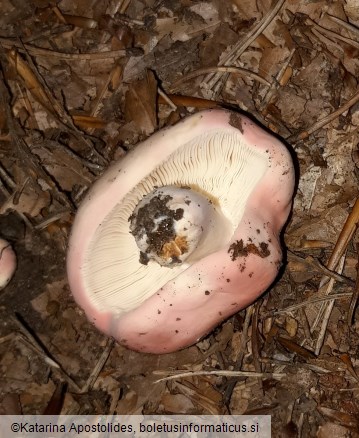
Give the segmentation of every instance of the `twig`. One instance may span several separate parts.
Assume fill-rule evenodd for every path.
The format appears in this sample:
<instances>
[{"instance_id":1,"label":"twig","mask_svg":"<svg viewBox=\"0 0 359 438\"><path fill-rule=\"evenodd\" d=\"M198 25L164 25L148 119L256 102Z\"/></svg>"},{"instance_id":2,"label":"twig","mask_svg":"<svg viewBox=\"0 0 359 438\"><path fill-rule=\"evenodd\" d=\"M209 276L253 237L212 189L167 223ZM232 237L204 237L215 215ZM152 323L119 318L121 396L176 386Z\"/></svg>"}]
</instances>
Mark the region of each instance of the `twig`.
<instances>
[{"instance_id":1,"label":"twig","mask_svg":"<svg viewBox=\"0 0 359 438\"><path fill-rule=\"evenodd\" d=\"M51 187L54 198L58 200L61 204L72 208L72 202L62 192L58 191L54 182L48 174L43 169L37 158L32 154L24 140L18 136L17 131L18 126L16 121L12 118L12 113L10 109L10 96L4 82L4 78L2 70L0 70L0 102L5 110L8 128L14 142L14 145L17 151L19 160L24 163L24 168L30 168L33 175L38 175Z\"/></svg>"},{"instance_id":2,"label":"twig","mask_svg":"<svg viewBox=\"0 0 359 438\"><path fill-rule=\"evenodd\" d=\"M157 89L157 91L159 95L172 109L174 112L177 108L177 107L173 101L171 99L166 93L165 94L159 86Z\"/></svg>"},{"instance_id":3,"label":"twig","mask_svg":"<svg viewBox=\"0 0 359 438\"><path fill-rule=\"evenodd\" d=\"M100 108L100 106L104 98L104 97L109 90L109 86L112 82L114 78L121 75L122 68L119 64L115 64L107 78L105 82L100 91L96 97L94 104L92 106L90 114L92 116L97 116ZM112 90L115 91L117 90Z\"/></svg>"},{"instance_id":4,"label":"twig","mask_svg":"<svg viewBox=\"0 0 359 438\"><path fill-rule=\"evenodd\" d=\"M327 36L324 35L316 29L312 27L311 32L311 33L315 35L318 39L320 41L324 44L325 48L328 46L332 45L333 46L342 53L344 52L344 50L342 46L332 39Z\"/></svg>"},{"instance_id":5,"label":"twig","mask_svg":"<svg viewBox=\"0 0 359 438\"><path fill-rule=\"evenodd\" d=\"M281 8L285 2L285 0L279 0L275 5L259 23L247 34L244 39L240 40L226 56L220 61L219 66L227 66L232 63L239 58L250 45L264 30L268 26L278 13ZM207 84L207 88L212 89L219 79L221 77L217 74L208 75L205 79L203 83Z\"/></svg>"},{"instance_id":6,"label":"twig","mask_svg":"<svg viewBox=\"0 0 359 438\"><path fill-rule=\"evenodd\" d=\"M199 76L214 72L215 73L221 73L236 74L240 76L247 76L267 86L272 85L266 79L255 73L247 69L239 67L228 66L219 66L215 67L211 67L201 68L197 70L191 72L187 74L172 84L170 88L171 92L173 92L176 90L185 82Z\"/></svg>"},{"instance_id":7,"label":"twig","mask_svg":"<svg viewBox=\"0 0 359 438\"><path fill-rule=\"evenodd\" d=\"M93 369L87 381L80 391L81 394L88 392L93 386L98 377L98 376L106 362L110 354L115 342L112 338L108 338L106 346L103 351L97 363Z\"/></svg>"},{"instance_id":8,"label":"twig","mask_svg":"<svg viewBox=\"0 0 359 438\"><path fill-rule=\"evenodd\" d=\"M298 134L292 135L285 140L292 144L305 139L318 130L334 120L343 113L359 101L359 90L352 96L353 97L339 108L330 114L322 118L322 119L315 123L308 129Z\"/></svg>"},{"instance_id":9,"label":"twig","mask_svg":"<svg viewBox=\"0 0 359 438\"><path fill-rule=\"evenodd\" d=\"M258 328L259 324L259 311L261 304L261 300L258 300L254 305L253 315L252 320L252 327L251 340L252 352L253 364L256 372L260 373L262 372L262 368L260 360L259 336L259 332ZM263 387L261 379L258 379L259 386L261 391L264 395Z\"/></svg>"},{"instance_id":10,"label":"twig","mask_svg":"<svg viewBox=\"0 0 359 438\"><path fill-rule=\"evenodd\" d=\"M262 372L260 361L259 342L258 335L259 313L260 305L261 303L262 302L258 301L254 304L254 308L252 320L252 334L251 338L252 350L253 362L256 372Z\"/></svg>"},{"instance_id":11,"label":"twig","mask_svg":"<svg viewBox=\"0 0 359 438\"><path fill-rule=\"evenodd\" d=\"M24 52L25 48L32 56L53 57L60 59L70 60L98 60L112 58L116 59L127 56L129 53L129 51L124 49L90 53L68 53L55 51L38 47L28 44L24 44L24 48L20 43L16 43L15 39L11 39L0 37L0 42L4 47L8 48L17 47L20 52Z\"/></svg>"},{"instance_id":12,"label":"twig","mask_svg":"<svg viewBox=\"0 0 359 438\"><path fill-rule=\"evenodd\" d=\"M333 38L344 42L347 44L351 45L352 47L359 48L359 43L354 40L351 39L343 36L337 33L327 29L319 25L311 19L308 17L305 21L307 22L305 23L312 25L314 29L323 34Z\"/></svg>"},{"instance_id":13,"label":"twig","mask_svg":"<svg viewBox=\"0 0 359 438\"><path fill-rule=\"evenodd\" d=\"M8 173L3 167L0 162L0 176L6 183L10 188L15 189L17 185L16 184L11 177L10 177Z\"/></svg>"},{"instance_id":14,"label":"twig","mask_svg":"<svg viewBox=\"0 0 359 438\"><path fill-rule=\"evenodd\" d=\"M79 141L85 144L94 154L101 165L84 159L78 156L71 150L60 144L58 146L62 148L67 154L81 161L82 164L90 169L102 170L104 165L106 165L106 161L87 140L83 132L76 127L71 117L54 97L47 84L38 71L37 67L28 53L24 48L26 58L28 66L13 48L8 54L8 59L15 68L24 82L29 91L40 104L53 116L60 126L73 135ZM28 75L31 75L32 82L28 83ZM36 80L36 84L32 83Z\"/></svg>"},{"instance_id":15,"label":"twig","mask_svg":"<svg viewBox=\"0 0 359 438\"><path fill-rule=\"evenodd\" d=\"M115 342L112 338L107 338L107 343L97 363L93 369L85 384L80 388L76 383L55 360L51 357L46 348L39 339L32 334L27 325L21 316L15 313L14 321L19 327L21 331L26 336L25 340L32 349L44 359L47 364L61 372L67 382L75 389L76 393L81 394L88 392L92 388L108 358ZM19 340L23 340L21 336Z\"/></svg>"},{"instance_id":16,"label":"twig","mask_svg":"<svg viewBox=\"0 0 359 438\"><path fill-rule=\"evenodd\" d=\"M65 217L71 213L71 210L67 209L60 212L54 214L48 217L40 222L34 226L35 229L40 230L44 229L45 228L49 225Z\"/></svg>"},{"instance_id":17,"label":"twig","mask_svg":"<svg viewBox=\"0 0 359 438\"><path fill-rule=\"evenodd\" d=\"M234 371L240 371L246 350L246 345L248 337L248 332L251 319L254 307L252 304L251 306L247 308L244 322L242 331L241 340L239 348L239 354L236 362L234 367ZM223 405L228 406L230 400L235 386L238 380L239 379L233 378L227 382L227 387L224 393L223 400Z\"/></svg>"},{"instance_id":18,"label":"twig","mask_svg":"<svg viewBox=\"0 0 359 438\"><path fill-rule=\"evenodd\" d=\"M272 82L260 105L260 110L263 111L265 107L267 107L269 103L271 103L273 96L275 91L281 83L282 78L283 78L292 59L296 49L294 48L293 48L290 53L286 61L283 65L276 77L276 80Z\"/></svg>"},{"instance_id":19,"label":"twig","mask_svg":"<svg viewBox=\"0 0 359 438\"><path fill-rule=\"evenodd\" d=\"M315 347L315 353L318 357L322 346L324 342L324 339L329 321L330 316L335 302L333 299L322 304L320 309L317 314L317 316L314 321L311 327L311 332L313 333L322 318L322 321L317 340ZM326 287L325 293L329 296L331 292L335 282L335 280L331 278L327 284ZM338 272L341 273L344 267L345 260L345 256L344 254L338 265Z\"/></svg>"},{"instance_id":20,"label":"twig","mask_svg":"<svg viewBox=\"0 0 359 438\"><path fill-rule=\"evenodd\" d=\"M359 244L357 243L356 247L358 255L357 270L357 274L354 292L349 307L347 321L349 326L353 324L354 322L354 317L356 306L358 302L359 298Z\"/></svg>"},{"instance_id":21,"label":"twig","mask_svg":"<svg viewBox=\"0 0 359 438\"><path fill-rule=\"evenodd\" d=\"M338 273L330 270L323 265L322 265L320 261L312 256L308 256L303 258L289 251L288 252L288 260L292 260L314 268L318 272L320 272L325 275L332 278L338 282L346 284L351 287L355 287L355 282L348 278L338 274Z\"/></svg>"},{"instance_id":22,"label":"twig","mask_svg":"<svg viewBox=\"0 0 359 438\"><path fill-rule=\"evenodd\" d=\"M260 373L256 372L220 370L210 371L187 371L179 372L176 370L174 375L168 376L164 378L155 381L154 383L157 383L165 381L174 380L181 378L212 375L217 376L237 377L254 378L259 378L268 379L266 378L281 379L287 375L283 373ZM153 374L158 375L167 374L171 372L167 371L153 371Z\"/></svg>"},{"instance_id":23,"label":"twig","mask_svg":"<svg viewBox=\"0 0 359 438\"><path fill-rule=\"evenodd\" d=\"M219 102L207 99L203 99L203 98L171 94L167 94L167 97L177 106L192 107L200 109L218 108L223 105ZM168 102L159 94L159 104L165 104Z\"/></svg>"},{"instance_id":24,"label":"twig","mask_svg":"<svg viewBox=\"0 0 359 438\"><path fill-rule=\"evenodd\" d=\"M80 389L77 384L73 380L64 370L51 356L45 347L40 340L35 337L28 328L27 325L21 316L15 313L14 321L19 327L21 332L25 335L27 343L33 346L34 350L38 354L44 359L45 363L56 370L61 372L66 381L78 392Z\"/></svg>"},{"instance_id":25,"label":"twig","mask_svg":"<svg viewBox=\"0 0 359 438\"><path fill-rule=\"evenodd\" d=\"M359 36L359 29L350 23L346 21L342 20L337 17L331 15L327 13L325 13L325 17L326 16L331 20L336 23L345 28L356 35L358 38Z\"/></svg>"},{"instance_id":26,"label":"twig","mask_svg":"<svg viewBox=\"0 0 359 438\"><path fill-rule=\"evenodd\" d=\"M346 299L351 298L353 294L350 292L343 293L331 294L330 295L305 301L301 303L286 307L286 308L268 312L261 316L261 319L263 319L271 317L285 313L289 313L299 309L307 306L311 306L312 304L326 302L331 300Z\"/></svg>"},{"instance_id":27,"label":"twig","mask_svg":"<svg viewBox=\"0 0 359 438\"><path fill-rule=\"evenodd\" d=\"M120 8L120 11L118 11L122 14L124 14L129 6L131 2L131 0L123 0L122 4Z\"/></svg>"},{"instance_id":28,"label":"twig","mask_svg":"<svg viewBox=\"0 0 359 438\"><path fill-rule=\"evenodd\" d=\"M347 248L348 245L353 236L357 226L359 222L359 197L355 203L351 212L348 217L340 234L330 257L327 264L327 268L330 270L334 270L338 264ZM324 277L320 283L320 287L318 291L318 295L329 295L329 288L332 287L333 279L327 282L327 277ZM311 327L311 331L313 332L318 324L322 316L324 311L323 304L320 309L316 313L316 317ZM325 305L330 306L328 303Z\"/></svg>"}]
</instances>

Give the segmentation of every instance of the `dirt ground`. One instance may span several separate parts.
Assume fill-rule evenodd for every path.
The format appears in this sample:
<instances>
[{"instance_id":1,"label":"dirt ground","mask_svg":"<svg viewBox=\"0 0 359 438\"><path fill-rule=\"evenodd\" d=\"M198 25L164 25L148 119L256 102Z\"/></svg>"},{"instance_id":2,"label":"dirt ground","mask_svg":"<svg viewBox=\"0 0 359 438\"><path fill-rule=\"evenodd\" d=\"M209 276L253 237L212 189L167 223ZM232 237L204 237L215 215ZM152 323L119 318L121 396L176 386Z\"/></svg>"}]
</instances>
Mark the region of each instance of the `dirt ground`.
<instances>
[{"instance_id":1,"label":"dirt ground","mask_svg":"<svg viewBox=\"0 0 359 438\"><path fill-rule=\"evenodd\" d=\"M359 11L356 0L323 1L267 0L102 0L2 0L0 7L0 236L11 242L19 262L13 279L0 293L0 413L125 414L147 413L206 414L271 414L274 437L359 437L359 284L357 280L359 245L357 229L359 218L358 184L359 166ZM294 151L298 178L293 209L284 234L286 253L284 266L275 284L258 301L221 324L200 343L175 353L162 355L141 354L124 348L95 329L74 301L67 282L65 262L68 238L76 211L88 188L114 160L119 160L140 141L159 130L202 108L224 107L251 114L257 121L282 138Z\"/></svg>"}]
</instances>

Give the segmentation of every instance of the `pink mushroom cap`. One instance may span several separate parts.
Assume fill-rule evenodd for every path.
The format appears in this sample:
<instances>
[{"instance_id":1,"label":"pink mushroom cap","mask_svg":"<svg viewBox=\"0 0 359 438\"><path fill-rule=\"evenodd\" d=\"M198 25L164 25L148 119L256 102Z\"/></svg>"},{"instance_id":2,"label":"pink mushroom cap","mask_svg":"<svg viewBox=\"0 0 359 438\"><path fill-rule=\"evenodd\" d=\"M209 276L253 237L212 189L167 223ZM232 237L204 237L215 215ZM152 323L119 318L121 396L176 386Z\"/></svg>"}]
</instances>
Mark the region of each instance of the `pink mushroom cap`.
<instances>
[{"instance_id":1,"label":"pink mushroom cap","mask_svg":"<svg viewBox=\"0 0 359 438\"><path fill-rule=\"evenodd\" d=\"M189 346L208 333L222 321L255 301L274 282L282 262L282 253L279 235L291 209L295 175L290 153L282 142L245 116L225 110L211 110L198 113L185 119L174 126L160 131L138 145L121 160L113 165L93 186L78 210L70 237L67 261L68 278L72 293L91 321L102 331L129 348L142 352L167 353ZM137 203L158 187L185 187L209 198L209 203L217 206L228 220L229 228L209 232L209 239L215 242L208 252L172 267L161 266L151 259L147 264L140 261L140 251L131 232L129 223Z\"/></svg>"},{"instance_id":2,"label":"pink mushroom cap","mask_svg":"<svg viewBox=\"0 0 359 438\"><path fill-rule=\"evenodd\" d=\"M0 290L4 288L10 281L16 269L16 257L15 253L12 248L10 243L3 239L0 239Z\"/></svg>"}]
</instances>

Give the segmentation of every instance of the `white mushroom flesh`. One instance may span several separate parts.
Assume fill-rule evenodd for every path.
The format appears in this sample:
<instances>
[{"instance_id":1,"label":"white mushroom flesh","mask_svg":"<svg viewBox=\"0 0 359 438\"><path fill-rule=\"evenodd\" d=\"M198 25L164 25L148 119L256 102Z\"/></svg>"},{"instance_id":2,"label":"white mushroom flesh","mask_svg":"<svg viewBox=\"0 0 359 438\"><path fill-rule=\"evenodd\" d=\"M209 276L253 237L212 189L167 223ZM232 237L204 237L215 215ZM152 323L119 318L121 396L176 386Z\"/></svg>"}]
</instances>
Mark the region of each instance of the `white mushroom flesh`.
<instances>
[{"instance_id":1,"label":"white mushroom flesh","mask_svg":"<svg viewBox=\"0 0 359 438\"><path fill-rule=\"evenodd\" d=\"M130 218L130 229L140 250L140 262L146 264L154 261L163 266L172 268L184 262L192 263L218 250L225 240L229 240L233 232L233 228L228 220L216 206L217 202L190 188L167 186L156 189L141 200Z\"/></svg>"}]
</instances>

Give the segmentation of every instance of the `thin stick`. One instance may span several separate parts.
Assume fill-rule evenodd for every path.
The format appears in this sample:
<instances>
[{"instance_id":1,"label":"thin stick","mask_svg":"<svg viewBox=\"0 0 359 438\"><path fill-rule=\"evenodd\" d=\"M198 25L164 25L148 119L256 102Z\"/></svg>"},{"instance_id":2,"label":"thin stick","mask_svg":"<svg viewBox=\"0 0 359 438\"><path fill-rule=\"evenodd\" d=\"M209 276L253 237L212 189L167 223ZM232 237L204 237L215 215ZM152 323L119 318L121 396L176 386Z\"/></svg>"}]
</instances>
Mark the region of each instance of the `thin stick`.
<instances>
[{"instance_id":1,"label":"thin stick","mask_svg":"<svg viewBox=\"0 0 359 438\"><path fill-rule=\"evenodd\" d=\"M343 36L337 33L327 29L319 25L311 19L309 17L306 19L306 23L312 25L317 31L335 39L345 42L347 44L353 46L351 47L359 48L359 43L354 40L351 39Z\"/></svg>"},{"instance_id":2,"label":"thin stick","mask_svg":"<svg viewBox=\"0 0 359 438\"><path fill-rule=\"evenodd\" d=\"M275 5L259 23L246 35L244 39L240 40L226 56L220 61L219 65L227 66L232 63L239 58L250 45L264 30L268 26L278 13L281 8L285 2L285 0L279 0ZM209 89L213 88L215 84L216 84L220 77L218 74L210 74L204 81L204 83L207 83Z\"/></svg>"},{"instance_id":3,"label":"thin stick","mask_svg":"<svg viewBox=\"0 0 359 438\"><path fill-rule=\"evenodd\" d=\"M106 362L110 354L115 342L112 338L108 338L106 346L103 351L97 363L93 369L87 381L83 387L81 388L80 393L85 393L89 391L93 386L98 377L98 376Z\"/></svg>"},{"instance_id":4,"label":"thin stick","mask_svg":"<svg viewBox=\"0 0 359 438\"><path fill-rule=\"evenodd\" d=\"M252 304L251 306L247 308L246 312L245 319L243 326L241 338L239 349L239 354L236 362L234 367L234 371L238 371L241 369L244 357L246 350L246 346L248 338L248 332L254 308ZM234 388L237 383L238 379L233 378L229 380L223 398L223 403L226 407L228 405L232 395Z\"/></svg>"},{"instance_id":5,"label":"thin stick","mask_svg":"<svg viewBox=\"0 0 359 438\"><path fill-rule=\"evenodd\" d=\"M56 370L60 372L69 384L78 392L80 389L78 385L74 381L64 370L50 355L47 351L45 346L35 337L27 327L26 324L19 315L15 314L16 317L13 318L14 322L19 326L20 330L25 337L25 338L20 337L20 340L27 342L28 346L32 346L32 349L44 359L45 363Z\"/></svg>"},{"instance_id":6,"label":"thin stick","mask_svg":"<svg viewBox=\"0 0 359 438\"><path fill-rule=\"evenodd\" d=\"M348 278L338 274L337 272L329 270L328 268L321 264L319 260L314 257L310 256L303 258L289 251L288 252L288 260L290 261L292 260L314 268L316 271L334 279L335 280L340 283L346 284L351 287L355 287L355 282Z\"/></svg>"},{"instance_id":7,"label":"thin stick","mask_svg":"<svg viewBox=\"0 0 359 438\"><path fill-rule=\"evenodd\" d=\"M172 109L174 112L177 108L177 106L175 104L167 94L158 87L157 91L158 93L162 98Z\"/></svg>"},{"instance_id":8,"label":"thin stick","mask_svg":"<svg viewBox=\"0 0 359 438\"><path fill-rule=\"evenodd\" d=\"M356 280L355 289L350 303L347 320L349 326L353 324L354 322L354 317L356 306L358 302L359 298L359 244L357 243L356 247L358 255L357 272L357 276Z\"/></svg>"},{"instance_id":9,"label":"thin stick","mask_svg":"<svg viewBox=\"0 0 359 438\"><path fill-rule=\"evenodd\" d=\"M310 128L297 134L291 136L286 139L288 142L292 144L305 139L318 130L334 120L343 113L359 101L359 90L351 98L351 99L344 104L339 108L330 114L324 117L317 122L313 124Z\"/></svg>"},{"instance_id":10,"label":"thin stick","mask_svg":"<svg viewBox=\"0 0 359 438\"><path fill-rule=\"evenodd\" d=\"M353 236L357 226L359 222L359 197L355 203L351 212L348 217L340 234L330 257L327 264L327 268L330 270L334 270L337 266L347 248L348 245ZM320 283L320 287L318 291L318 295L328 295L333 285L333 278L328 282L325 276ZM316 313L316 317L311 327L311 331L313 332L318 324L324 312L324 306L320 306L322 307ZM328 302L326 305L329 306Z\"/></svg>"},{"instance_id":11,"label":"thin stick","mask_svg":"<svg viewBox=\"0 0 359 438\"><path fill-rule=\"evenodd\" d=\"M153 383L157 383L165 381L174 380L182 378L198 376L203 376L212 375L217 376L238 377L255 378L259 378L268 379L266 378L281 379L287 375L283 373L264 373L241 371L235 371L218 370L214 371L186 371L178 373L176 370L176 374L157 380ZM153 374L160 375L164 373L168 374L168 371L154 371Z\"/></svg>"},{"instance_id":12,"label":"thin stick","mask_svg":"<svg viewBox=\"0 0 359 438\"><path fill-rule=\"evenodd\" d=\"M173 92L181 86L185 82L194 78L205 74L214 72L215 73L229 73L236 74L240 76L244 76L249 77L267 86L272 85L267 80L256 73L244 68L238 67L228 66L219 66L215 67L211 67L201 68L197 70L191 72L187 74L172 84L170 88L171 92Z\"/></svg>"},{"instance_id":13,"label":"thin stick","mask_svg":"<svg viewBox=\"0 0 359 438\"><path fill-rule=\"evenodd\" d=\"M120 8L120 13L123 14L125 13L131 2L131 0L123 0L122 4Z\"/></svg>"},{"instance_id":14,"label":"thin stick","mask_svg":"<svg viewBox=\"0 0 359 438\"><path fill-rule=\"evenodd\" d=\"M324 314L323 317L322 322L317 340L315 347L315 354L318 356L322 347L327 329L328 324L330 316L334 306L335 300L330 300L323 305L318 313L318 315L313 324L311 328L312 334L314 330L319 323L322 314ZM331 278L328 284L326 293L329 294L332 290L335 281ZM345 259L344 254L339 264L338 271L341 273L344 267Z\"/></svg>"},{"instance_id":15,"label":"thin stick","mask_svg":"<svg viewBox=\"0 0 359 438\"><path fill-rule=\"evenodd\" d=\"M299 309L307 306L311 306L312 304L324 302L332 300L345 299L351 298L353 294L350 292L343 293L331 294L326 296L305 301L301 303L286 307L286 308L274 311L267 312L260 318L263 319L268 318L285 313L289 313Z\"/></svg>"},{"instance_id":16,"label":"thin stick","mask_svg":"<svg viewBox=\"0 0 359 438\"><path fill-rule=\"evenodd\" d=\"M102 52L86 53L68 53L55 51L38 47L28 44L24 44L24 49L20 44L15 42L14 39L9 39L0 37L0 42L3 46L8 48L17 47L20 52L24 52L25 48L32 56L49 57L54 57L59 59L72 60L98 60L112 58L117 59L128 55L128 51L123 49L119 50L106 51Z\"/></svg>"},{"instance_id":17,"label":"thin stick","mask_svg":"<svg viewBox=\"0 0 359 438\"><path fill-rule=\"evenodd\" d=\"M346 21L340 19L327 13L324 14L329 18L329 19L338 24L342 27L346 28L348 30L353 33L358 37L359 37L359 29Z\"/></svg>"},{"instance_id":18,"label":"thin stick","mask_svg":"<svg viewBox=\"0 0 359 438\"><path fill-rule=\"evenodd\" d=\"M264 97L262 102L261 102L260 106L261 112L271 101L275 91L281 83L281 79L282 79L292 59L296 49L294 48L293 48L290 53L287 60L286 61L278 73L276 77L276 81L273 81Z\"/></svg>"}]
</instances>

